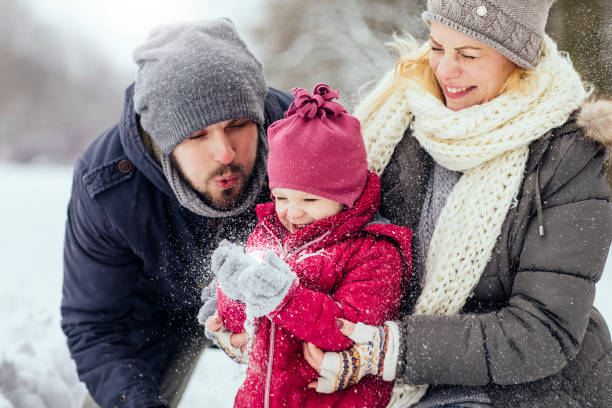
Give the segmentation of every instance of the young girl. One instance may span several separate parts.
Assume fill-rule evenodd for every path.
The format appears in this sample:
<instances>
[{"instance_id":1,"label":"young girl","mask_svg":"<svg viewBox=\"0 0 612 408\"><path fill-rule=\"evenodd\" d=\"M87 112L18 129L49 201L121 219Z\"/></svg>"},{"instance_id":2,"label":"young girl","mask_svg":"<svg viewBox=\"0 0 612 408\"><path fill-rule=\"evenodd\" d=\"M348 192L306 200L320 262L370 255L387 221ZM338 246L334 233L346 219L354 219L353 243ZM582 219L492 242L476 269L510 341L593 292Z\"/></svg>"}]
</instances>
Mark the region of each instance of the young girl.
<instances>
[{"instance_id":1,"label":"young girl","mask_svg":"<svg viewBox=\"0 0 612 408\"><path fill-rule=\"evenodd\" d=\"M247 376L235 399L235 407L385 407L394 383L381 379L382 362L361 366L359 370L371 374L358 384L332 394L315 392L338 385L319 382L317 390L308 388L308 384L319 376L303 358L303 344L308 341L329 352L349 348L354 342L342 335L337 325L338 317L377 326L397 317L400 305L402 283L409 279L411 259L410 230L374 220L379 204L380 182L375 173L367 170L366 153L358 119L347 113L343 106L333 100L339 95L323 83L315 87L312 95L302 89L293 89L295 100L283 119L268 127L268 176L274 202L259 205L256 209L260 221L248 240L245 255L240 248L229 244L219 247L213 256L213 269L218 279L218 314L226 328L235 333L244 332L247 315L255 316L255 333L248 361ZM222 346L234 359L243 360L244 356L226 341ZM394 344L377 344L380 355ZM351 385L355 379L341 376L340 383ZM352 358L351 364L360 366L360 359Z\"/></svg>"}]
</instances>

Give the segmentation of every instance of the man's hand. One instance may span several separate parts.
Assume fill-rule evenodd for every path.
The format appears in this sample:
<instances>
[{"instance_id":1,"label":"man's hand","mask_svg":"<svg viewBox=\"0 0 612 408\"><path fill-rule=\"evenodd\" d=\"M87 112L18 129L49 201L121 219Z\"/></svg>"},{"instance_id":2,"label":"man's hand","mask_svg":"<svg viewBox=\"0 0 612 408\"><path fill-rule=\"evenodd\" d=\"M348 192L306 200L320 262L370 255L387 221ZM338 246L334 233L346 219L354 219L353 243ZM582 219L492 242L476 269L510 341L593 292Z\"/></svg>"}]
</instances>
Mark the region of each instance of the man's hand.
<instances>
[{"instance_id":1,"label":"man's hand","mask_svg":"<svg viewBox=\"0 0 612 408\"><path fill-rule=\"evenodd\" d=\"M206 328L212 335L213 341L234 361L245 365L248 361L248 357L246 354L246 346L249 340L247 332L244 332L235 334L226 329L223 325L221 318L216 314L209 317L206 322Z\"/></svg>"}]
</instances>

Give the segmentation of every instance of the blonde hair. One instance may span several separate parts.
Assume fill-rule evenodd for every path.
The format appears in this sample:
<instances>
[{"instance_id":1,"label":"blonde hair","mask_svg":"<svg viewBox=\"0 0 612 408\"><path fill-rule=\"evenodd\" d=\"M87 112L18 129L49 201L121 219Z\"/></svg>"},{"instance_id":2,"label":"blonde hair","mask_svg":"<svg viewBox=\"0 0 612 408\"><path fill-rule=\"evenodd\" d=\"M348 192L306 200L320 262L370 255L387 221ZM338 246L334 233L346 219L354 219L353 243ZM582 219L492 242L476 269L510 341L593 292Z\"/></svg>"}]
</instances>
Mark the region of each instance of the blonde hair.
<instances>
[{"instance_id":1,"label":"blonde hair","mask_svg":"<svg viewBox=\"0 0 612 408\"><path fill-rule=\"evenodd\" d=\"M394 34L394 40L386 45L396 49L398 56L398 60L395 64L393 71L393 78L386 89L376 98L372 100L368 110L369 114L363 121L368 120L372 113L379 109L392 92L407 87L410 82L416 82L444 103L444 97L434 73L429 64L430 49L427 44L419 46L416 40L409 34L405 34L401 37ZM501 88L498 95L513 92L527 93L535 87L536 77L535 71L527 70L516 66Z\"/></svg>"}]
</instances>

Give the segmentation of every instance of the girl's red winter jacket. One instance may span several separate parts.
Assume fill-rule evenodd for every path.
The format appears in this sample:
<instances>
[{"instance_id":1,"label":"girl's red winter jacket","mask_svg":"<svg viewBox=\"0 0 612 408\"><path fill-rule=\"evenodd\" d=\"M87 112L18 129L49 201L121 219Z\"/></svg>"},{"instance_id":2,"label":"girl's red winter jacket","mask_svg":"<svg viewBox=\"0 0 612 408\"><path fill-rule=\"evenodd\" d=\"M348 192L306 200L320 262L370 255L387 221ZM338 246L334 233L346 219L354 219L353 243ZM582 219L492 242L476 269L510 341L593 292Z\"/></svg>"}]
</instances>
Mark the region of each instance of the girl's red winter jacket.
<instances>
[{"instance_id":1,"label":"girl's red winter jacket","mask_svg":"<svg viewBox=\"0 0 612 408\"><path fill-rule=\"evenodd\" d=\"M246 379L236 395L235 407L264 407L267 398L271 407L384 407L388 401L393 384L369 375L356 385L332 394L321 394L307 388L307 384L318 377L317 372L308 365L302 354L302 342L310 342L325 350L338 351L351 347L352 341L341 334L335 323L335 318L342 317L351 321L377 325L396 318L400 306L402 283L409 279L411 260L411 231L403 227L372 222L379 204L380 181L376 175L370 171L364 191L354 206L334 216L318 221L291 234L282 226L275 212L274 203L261 204L256 208L260 221L247 242L247 253L263 253L270 248L289 264L299 279L279 306L268 316L258 319L256 333L251 349ZM218 312L226 327L233 332L244 331L245 314L244 305L228 298L219 289Z\"/></svg>"}]
</instances>

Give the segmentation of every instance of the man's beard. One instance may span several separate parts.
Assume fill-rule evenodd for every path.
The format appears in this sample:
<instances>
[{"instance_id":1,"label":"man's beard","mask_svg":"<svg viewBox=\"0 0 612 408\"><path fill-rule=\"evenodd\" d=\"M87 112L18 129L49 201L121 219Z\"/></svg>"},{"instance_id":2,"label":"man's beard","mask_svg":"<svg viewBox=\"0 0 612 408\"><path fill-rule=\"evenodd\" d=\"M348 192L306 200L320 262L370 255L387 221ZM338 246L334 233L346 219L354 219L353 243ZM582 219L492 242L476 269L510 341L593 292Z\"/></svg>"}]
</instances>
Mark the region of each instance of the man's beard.
<instances>
[{"instance_id":1,"label":"man's beard","mask_svg":"<svg viewBox=\"0 0 612 408\"><path fill-rule=\"evenodd\" d=\"M216 210L226 211L238 207L249 190L250 185L252 181L248 174L247 170L245 166L236 164L222 165L206 176L204 185L208 185L208 181L213 178L222 176L229 171L233 174L238 174L242 176L242 180L245 180L245 184L241 187L241 191L235 195L234 189L230 188L221 191L221 198L216 199L206 192L198 190L190 180L188 180L183 171L175 159L172 153L170 157L172 164L181 178L198 196L206 205Z\"/></svg>"}]
</instances>

